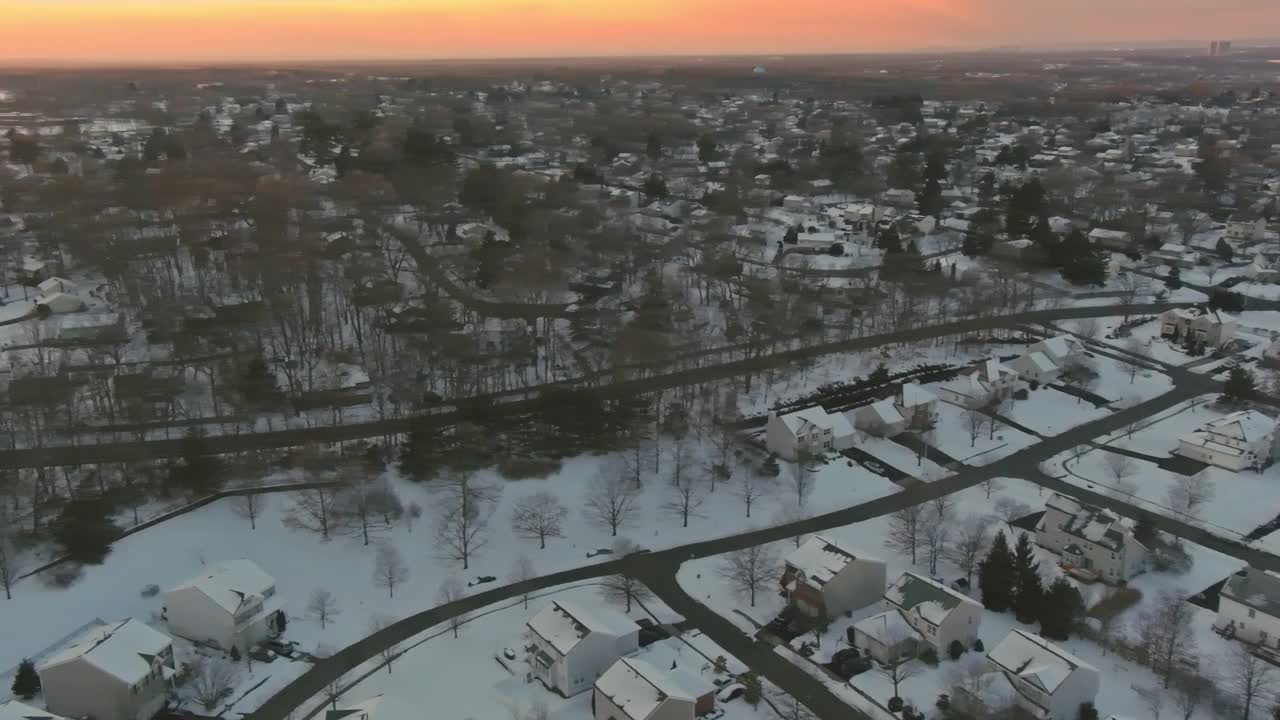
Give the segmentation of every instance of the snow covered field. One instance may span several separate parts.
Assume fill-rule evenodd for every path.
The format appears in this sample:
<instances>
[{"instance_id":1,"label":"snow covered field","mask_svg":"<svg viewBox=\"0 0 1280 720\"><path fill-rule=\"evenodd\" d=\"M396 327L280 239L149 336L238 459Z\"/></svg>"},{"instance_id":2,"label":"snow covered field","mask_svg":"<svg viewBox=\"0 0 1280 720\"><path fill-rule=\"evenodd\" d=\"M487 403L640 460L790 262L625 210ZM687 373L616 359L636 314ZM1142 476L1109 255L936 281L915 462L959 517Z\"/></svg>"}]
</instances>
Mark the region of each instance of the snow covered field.
<instances>
[{"instance_id":1,"label":"snow covered field","mask_svg":"<svg viewBox=\"0 0 1280 720\"><path fill-rule=\"evenodd\" d=\"M1098 669L1103 683L1096 704L1103 717L1150 717L1136 689L1158 687L1160 681L1149 671L1085 639L1074 637L1060 645ZM743 614L763 624L783 607L783 599L775 592L757 592L757 604L753 609L718 572L724 557L707 557L683 565L678 578L689 593L749 634L755 629ZM1120 634L1130 633L1129 624L1154 605L1164 591L1190 597L1239 569L1238 561L1198 546L1187 545L1193 564L1186 574L1148 572L1133 579L1128 585L1142 592L1141 600L1122 614L1112 626ZM882 518L826 531L821 535L850 549L886 561L890 583L907 569L928 575L928 565L923 555L918 563L884 546L890 521ZM955 494L955 514L989 516L997 502L1018 503L1038 511L1049 494L1030 482L1001 478L989 501L981 485ZM861 693L816 671L810 661L781 646L777 651L812 673L848 702L877 717L891 717L875 704L886 704L893 693L889 682L872 670L851 679ZM901 684L901 696L926 710L980 654L970 651L954 662L944 657L936 668L930 668ZM1231 646L1211 630L1215 614L1193 606L1193 628L1203 672L1222 668L1220 658ZM834 620L812 660L823 661L845 646L845 627L879 610L875 605ZM984 612L979 635L988 651L1015 627L1036 633L1038 626L1019 624L1011 614ZM1041 574L1046 581L1058 575L1054 555L1037 547ZM1080 588L1088 605L1095 604L1110 590L1097 584ZM938 575L948 582L963 573L945 561L940 563ZM783 541L773 548L780 561L795 545ZM992 516L990 522L1014 538L1018 532ZM1193 720L1210 720L1215 717L1209 709L1200 709ZM793 645L814 641L809 634L793 640ZM981 598L976 586L971 595Z\"/></svg>"}]
</instances>

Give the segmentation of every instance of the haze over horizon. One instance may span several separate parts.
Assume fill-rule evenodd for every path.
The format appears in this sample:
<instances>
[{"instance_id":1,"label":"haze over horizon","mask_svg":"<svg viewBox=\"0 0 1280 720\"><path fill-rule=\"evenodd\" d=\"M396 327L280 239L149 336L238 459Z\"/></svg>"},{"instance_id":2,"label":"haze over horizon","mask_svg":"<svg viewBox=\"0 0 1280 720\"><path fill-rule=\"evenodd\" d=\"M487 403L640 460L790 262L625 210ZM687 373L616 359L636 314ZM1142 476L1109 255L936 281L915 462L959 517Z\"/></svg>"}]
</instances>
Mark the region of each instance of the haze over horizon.
<instances>
[{"instance_id":1,"label":"haze over horizon","mask_svg":"<svg viewBox=\"0 0 1280 720\"><path fill-rule=\"evenodd\" d=\"M1149 45L1170 42L1197 44L1214 39L1245 39L1280 30L1280 3L1275 0L1076 0L1057 9L1015 0L798 0L783 4L758 0L657 0L635 5L605 4L583 0L145 0L0 0L0 62L180 64L214 62L473 59L481 58L891 52L1008 46Z\"/></svg>"}]
</instances>

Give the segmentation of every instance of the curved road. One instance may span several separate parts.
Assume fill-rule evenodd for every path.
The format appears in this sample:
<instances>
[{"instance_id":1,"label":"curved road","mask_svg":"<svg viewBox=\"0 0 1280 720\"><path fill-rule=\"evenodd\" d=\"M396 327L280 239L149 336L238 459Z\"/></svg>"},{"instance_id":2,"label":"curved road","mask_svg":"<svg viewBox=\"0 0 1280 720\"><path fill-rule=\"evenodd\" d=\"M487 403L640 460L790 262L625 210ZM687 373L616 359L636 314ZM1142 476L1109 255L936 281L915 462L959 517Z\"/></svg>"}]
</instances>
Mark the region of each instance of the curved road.
<instances>
[{"instance_id":1,"label":"curved road","mask_svg":"<svg viewBox=\"0 0 1280 720\"><path fill-rule=\"evenodd\" d=\"M413 615L322 660L248 716L248 720L286 720L294 710L360 664L376 657L381 649L407 639L455 616L532 591L623 572L640 579L664 602L727 651L806 704L820 719L833 720L864 717L805 671L743 633L719 615L689 596L677 581L676 574L682 562L876 518L928 500L974 486L992 477L1019 477L1132 517L1150 520L1157 528L1263 569L1280 571L1280 557L1212 534L1204 530L1046 476L1038 469L1042 461L1106 433L1126 427L1130 422L1154 415L1192 397L1221 389L1212 379L1183 370L1171 369L1176 386L1166 394L1051 437L984 467L966 468L952 476L848 508L788 524L586 566L487 591Z\"/></svg>"}]
</instances>

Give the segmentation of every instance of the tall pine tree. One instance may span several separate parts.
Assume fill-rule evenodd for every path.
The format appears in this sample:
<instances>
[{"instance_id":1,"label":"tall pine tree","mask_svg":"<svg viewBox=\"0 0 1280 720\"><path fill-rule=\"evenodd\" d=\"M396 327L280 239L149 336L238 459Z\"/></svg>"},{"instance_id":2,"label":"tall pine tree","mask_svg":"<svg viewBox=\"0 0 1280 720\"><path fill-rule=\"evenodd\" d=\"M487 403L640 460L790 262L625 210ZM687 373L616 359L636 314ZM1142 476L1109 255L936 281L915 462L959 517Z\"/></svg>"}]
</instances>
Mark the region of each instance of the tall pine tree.
<instances>
[{"instance_id":1,"label":"tall pine tree","mask_svg":"<svg viewBox=\"0 0 1280 720\"><path fill-rule=\"evenodd\" d=\"M33 662L29 659L23 659L19 665L14 678L11 688L14 695L23 700L29 700L41 691L41 683Z\"/></svg>"},{"instance_id":2,"label":"tall pine tree","mask_svg":"<svg viewBox=\"0 0 1280 720\"><path fill-rule=\"evenodd\" d=\"M1041 636L1056 640L1067 640L1071 631L1084 612L1084 603L1077 589L1063 577L1058 577L1045 592L1040 613Z\"/></svg>"},{"instance_id":3,"label":"tall pine tree","mask_svg":"<svg viewBox=\"0 0 1280 720\"><path fill-rule=\"evenodd\" d=\"M1041 615L1044 592L1038 569L1038 561L1027 534L1022 532L1017 542L1014 555L1013 577L1014 593L1013 605L1017 619L1021 622L1028 623L1036 621Z\"/></svg>"},{"instance_id":4,"label":"tall pine tree","mask_svg":"<svg viewBox=\"0 0 1280 720\"><path fill-rule=\"evenodd\" d=\"M983 605L989 610L1002 613L1012 607L1014 584L1014 559L1003 531L999 531L996 536L986 557L979 566L979 582Z\"/></svg>"}]
</instances>

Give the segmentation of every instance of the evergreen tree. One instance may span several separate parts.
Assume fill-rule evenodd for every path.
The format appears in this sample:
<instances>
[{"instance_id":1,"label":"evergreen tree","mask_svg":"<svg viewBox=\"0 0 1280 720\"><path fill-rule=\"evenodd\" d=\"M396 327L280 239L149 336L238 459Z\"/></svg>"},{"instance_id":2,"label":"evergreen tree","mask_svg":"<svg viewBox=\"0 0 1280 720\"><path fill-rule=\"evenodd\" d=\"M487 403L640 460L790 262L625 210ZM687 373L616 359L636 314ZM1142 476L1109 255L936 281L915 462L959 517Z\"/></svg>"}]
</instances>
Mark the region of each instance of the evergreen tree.
<instances>
[{"instance_id":1,"label":"evergreen tree","mask_svg":"<svg viewBox=\"0 0 1280 720\"><path fill-rule=\"evenodd\" d=\"M1252 373L1243 367L1237 366L1230 369L1223 386L1223 400L1234 403L1241 403L1253 397L1256 391L1256 381Z\"/></svg>"},{"instance_id":2,"label":"evergreen tree","mask_svg":"<svg viewBox=\"0 0 1280 720\"><path fill-rule=\"evenodd\" d=\"M661 139L655 132L648 135L646 146L646 153L651 160L657 160L661 158L662 152L662 144Z\"/></svg>"},{"instance_id":3,"label":"evergreen tree","mask_svg":"<svg viewBox=\"0 0 1280 720\"><path fill-rule=\"evenodd\" d=\"M109 553L111 544L118 535L118 529L111 520L111 507L105 502L97 498L80 497L66 503L54 527L54 539L72 561L92 565L100 564Z\"/></svg>"},{"instance_id":4,"label":"evergreen tree","mask_svg":"<svg viewBox=\"0 0 1280 720\"><path fill-rule=\"evenodd\" d=\"M891 225L877 235L875 246L885 252L885 254L894 254L902 251L902 245L899 233L895 226Z\"/></svg>"},{"instance_id":5,"label":"evergreen tree","mask_svg":"<svg viewBox=\"0 0 1280 720\"><path fill-rule=\"evenodd\" d=\"M41 682L32 660L23 658L17 669L11 688L12 694L23 700L30 700L41 691Z\"/></svg>"},{"instance_id":6,"label":"evergreen tree","mask_svg":"<svg viewBox=\"0 0 1280 720\"><path fill-rule=\"evenodd\" d=\"M983 606L994 612L1004 612L1012 606L1014 583L1014 559L1003 531L999 531L996 536L986 557L979 566L979 582Z\"/></svg>"},{"instance_id":7,"label":"evergreen tree","mask_svg":"<svg viewBox=\"0 0 1280 720\"><path fill-rule=\"evenodd\" d=\"M1107 255L1105 251L1091 245L1085 235L1077 230L1068 235L1064 241L1054 246L1056 250L1053 260L1058 267L1063 278L1076 285L1104 285L1108 276Z\"/></svg>"},{"instance_id":8,"label":"evergreen tree","mask_svg":"<svg viewBox=\"0 0 1280 720\"><path fill-rule=\"evenodd\" d=\"M697 140L697 144L699 160L704 163L713 161L718 159L718 150L714 139L709 135L704 134Z\"/></svg>"},{"instance_id":9,"label":"evergreen tree","mask_svg":"<svg viewBox=\"0 0 1280 720\"><path fill-rule=\"evenodd\" d=\"M799 235L799 226L790 226L784 234L783 242L786 244L794 245L798 243Z\"/></svg>"},{"instance_id":10,"label":"evergreen tree","mask_svg":"<svg viewBox=\"0 0 1280 720\"><path fill-rule=\"evenodd\" d=\"M642 190L647 202L651 202L664 199L668 197L669 193L666 183L661 177L655 174L651 174L645 181L643 185Z\"/></svg>"},{"instance_id":11,"label":"evergreen tree","mask_svg":"<svg viewBox=\"0 0 1280 720\"><path fill-rule=\"evenodd\" d=\"M1215 251L1219 258L1226 262L1231 262L1234 255L1234 250L1224 237L1220 237L1215 247Z\"/></svg>"},{"instance_id":12,"label":"evergreen tree","mask_svg":"<svg viewBox=\"0 0 1280 720\"><path fill-rule=\"evenodd\" d=\"M1172 290L1176 290L1182 287L1181 275L1180 270L1176 265L1170 268L1165 280L1166 287Z\"/></svg>"},{"instance_id":13,"label":"evergreen tree","mask_svg":"<svg viewBox=\"0 0 1280 720\"><path fill-rule=\"evenodd\" d=\"M433 427L425 421L416 421L411 425L405 441L401 446L399 462L400 471L402 475L416 482L424 482L433 478L439 466L439 438Z\"/></svg>"},{"instance_id":14,"label":"evergreen tree","mask_svg":"<svg viewBox=\"0 0 1280 720\"><path fill-rule=\"evenodd\" d=\"M288 624L288 620L287 616L282 609L278 609L274 615L274 628L276 633L282 635L285 633Z\"/></svg>"},{"instance_id":15,"label":"evergreen tree","mask_svg":"<svg viewBox=\"0 0 1280 720\"><path fill-rule=\"evenodd\" d=\"M1038 561L1027 534L1021 533L1015 548L1013 572L1014 584L1014 596L1013 603L1016 617L1021 622L1027 623L1036 621L1040 616L1044 593L1038 569Z\"/></svg>"},{"instance_id":16,"label":"evergreen tree","mask_svg":"<svg viewBox=\"0 0 1280 720\"><path fill-rule=\"evenodd\" d=\"M203 435L198 428L191 427L182 440L182 456L180 462L171 470L171 480L174 484L185 488L193 495L198 497L208 495L217 491L221 485L223 475L220 471L220 463L217 457L211 453Z\"/></svg>"},{"instance_id":17,"label":"evergreen tree","mask_svg":"<svg viewBox=\"0 0 1280 720\"><path fill-rule=\"evenodd\" d=\"M1067 640L1071 631L1084 612L1084 603L1077 589L1063 577L1058 577L1045 592L1040 617L1041 633L1044 637L1056 640Z\"/></svg>"}]
</instances>

